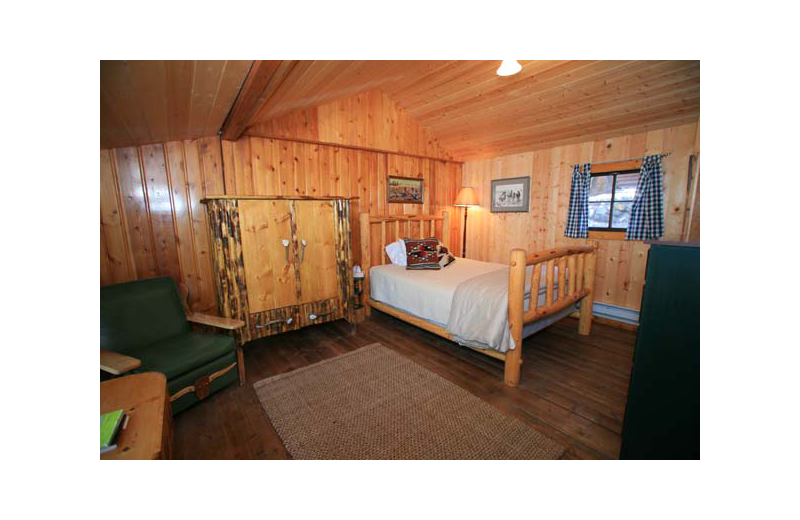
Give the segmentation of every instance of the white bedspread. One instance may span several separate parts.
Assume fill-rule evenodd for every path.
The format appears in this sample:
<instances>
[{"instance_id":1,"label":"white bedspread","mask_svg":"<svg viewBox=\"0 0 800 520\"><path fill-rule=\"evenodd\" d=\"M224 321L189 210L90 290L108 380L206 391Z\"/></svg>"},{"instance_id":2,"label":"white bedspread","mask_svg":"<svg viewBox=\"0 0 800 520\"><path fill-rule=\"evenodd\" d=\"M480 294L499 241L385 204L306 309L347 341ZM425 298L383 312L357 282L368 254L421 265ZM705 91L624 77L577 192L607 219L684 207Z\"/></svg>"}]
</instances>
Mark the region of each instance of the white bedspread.
<instances>
[{"instance_id":1,"label":"white bedspread","mask_svg":"<svg viewBox=\"0 0 800 520\"><path fill-rule=\"evenodd\" d=\"M451 311L446 329L457 343L485 346L503 353L515 347L508 323L508 286L509 269L505 268L469 279L460 284L452 298ZM530 284L525 286L525 293L529 296ZM525 307L529 307L527 298Z\"/></svg>"},{"instance_id":2,"label":"white bedspread","mask_svg":"<svg viewBox=\"0 0 800 520\"><path fill-rule=\"evenodd\" d=\"M497 327L498 319L507 329L507 265L457 258L453 264L441 270L406 270L404 266L391 265L375 266L370 269L370 297L374 300L388 304L406 313L419 317L443 327L450 328L455 324L451 318L453 299L457 289L462 283L490 273L496 273L494 284L500 283L505 278L505 287L500 293L495 286L496 295L505 296L504 301L499 298L491 306L482 301L472 301L482 292L472 284L471 294L476 296L462 300L456 315L460 320L461 328L450 330L455 342L473 347L494 349L502 352L515 347L512 339L496 332L503 329ZM528 324L523 329L523 337L527 337L575 310L575 304L557 314ZM524 308L528 309L530 305L531 266L527 269ZM542 275L538 295L538 307L545 305L546 277ZM488 321L485 313L491 308L498 314ZM557 267L554 291L557 291Z\"/></svg>"},{"instance_id":3,"label":"white bedspread","mask_svg":"<svg viewBox=\"0 0 800 520\"><path fill-rule=\"evenodd\" d=\"M447 324L449 318L453 295L460 283L471 278L502 269L508 269L505 264L483 262L464 258L457 258L451 265L440 270L406 270L404 266L390 265L375 266L370 269L370 298L391 305L403 311L443 326Z\"/></svg>"}]
</instances>

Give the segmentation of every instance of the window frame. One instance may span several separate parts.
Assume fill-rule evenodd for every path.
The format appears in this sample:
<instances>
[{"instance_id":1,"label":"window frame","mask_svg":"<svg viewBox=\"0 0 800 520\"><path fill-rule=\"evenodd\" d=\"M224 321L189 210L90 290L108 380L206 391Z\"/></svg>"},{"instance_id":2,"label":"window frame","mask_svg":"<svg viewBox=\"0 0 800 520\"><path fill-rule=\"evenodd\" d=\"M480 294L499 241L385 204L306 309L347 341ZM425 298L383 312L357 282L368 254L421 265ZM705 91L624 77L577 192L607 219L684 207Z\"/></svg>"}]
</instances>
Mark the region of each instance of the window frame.
<instances>
[{"instance_id":1,"label":"window frame","mask_svg":"<svg viewBox=\"0 0 800 520\"><path fill-rule=\"evenodd\" d=\"M588 231L626 232L627 228L612 227L616 188L617 175L635 173L640 174L641 168L636 169L620 170L616 170L608 172L598 173L592 173L590 177L598 177L613 176L611 191L611 200L608 202L604 201L600 202L588 202L589 205L594 204L604 204L610 202L609 221L608 227L595 227L589 226ZM634 202L632 201L621 201L624 202Z\"/></svg>"}]
</instances>

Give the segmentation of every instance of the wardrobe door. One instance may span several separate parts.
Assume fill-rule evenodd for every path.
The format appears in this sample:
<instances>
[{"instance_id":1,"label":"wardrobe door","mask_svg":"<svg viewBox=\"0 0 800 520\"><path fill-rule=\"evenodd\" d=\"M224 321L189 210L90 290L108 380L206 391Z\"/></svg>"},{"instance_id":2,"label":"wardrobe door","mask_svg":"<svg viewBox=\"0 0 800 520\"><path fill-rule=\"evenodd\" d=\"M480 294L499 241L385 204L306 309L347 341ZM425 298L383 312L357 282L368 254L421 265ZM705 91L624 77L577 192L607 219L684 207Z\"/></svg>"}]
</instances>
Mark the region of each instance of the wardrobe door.
<instances>
[{"instance_id":1,"label":"wardrobe door","mask_svg":"<svg viewBox=\"0 0 800 520\"><path fill-rule=\"evenodd\" d=\"M339 297L335 244L334 211L332 201L295 201L295 205L299 268L301 289L300 303L306 303Z\"/></svg>"},{"instance_id":2,"label":"wardrobe door","mask_svg":"<svg viewBox=\"0 0 800 520\"><path fill-rule=\"evenodd\" d=\"M296 285L292 246L290 201L276 200L239 200L239 206L242 246L249 312L255 313L297 304Z\"/></svg>"}]
</instances>

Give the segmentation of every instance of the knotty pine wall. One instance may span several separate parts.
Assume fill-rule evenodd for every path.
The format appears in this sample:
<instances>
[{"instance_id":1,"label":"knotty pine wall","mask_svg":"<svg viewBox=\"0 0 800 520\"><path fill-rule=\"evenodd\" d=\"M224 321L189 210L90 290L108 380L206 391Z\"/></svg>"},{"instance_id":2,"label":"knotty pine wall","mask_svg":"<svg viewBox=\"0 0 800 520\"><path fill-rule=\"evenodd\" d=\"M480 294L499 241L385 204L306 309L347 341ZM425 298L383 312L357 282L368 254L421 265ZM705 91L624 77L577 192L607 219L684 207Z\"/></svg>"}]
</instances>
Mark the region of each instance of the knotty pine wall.
<instances>
[{"instance_id":1,"label":"knotty pine wall","mask_svg":"<svg viewBox=\"0 0 800 520\"><path fill-rule=\"evenodd\" d=\"M216 314L217 308L210 250L210 236L205 207L200 201L206 194L224 193L224 186L219 139L213 137L124 148L100 150L100 284L105 285L158 276L169 276L189 286L189 303L194 311Z\"/></svg>"},{"instance_id":2,"label":"knotty pine wall","mask_svg":"<svg viewBox=\"0 0 800 520\"><path fill-rule=\"evenodd\" d=\"M360 254L360 235L356 213L366 211L373 215L437 213L447 209L451 214L451 250L461 253L463 211L451 206L461 186L461 164L443 160L452 158L431 134L408 115L382 91L375 89L335 101L287 113L271 120L253 125L244 132L251 138L243 138L234 143L223 141L225 164L233 164L233 177L226 177L228 190L238 193L271 194L340 195L360 197L353 207L353 245L356 262ZM386 181L388 175L424 178L424 205L387 204ZM378 243L373 243L372 258L379 258L381 253Z\"/></svg>"},{"instance_id":3,"label":"knotty pine wall","mask_svg":"<svg viewBox=\"0 0 800 520\"><path fill-rule=\"evenodd\" d=\"M314 107L288 113L271 120L253 125L245 132L254 135L346 145L438 158L452 158L431 134L400 108L381 90L372 90L346 98Z\"/></svg>"},{"instance_id":4,"label":"knotty pine wall","mask_svg":"<svg viewBox=\"0 0 800 520\"><path fill-rule=\"evenodd\" d=\"M360 233L357 213L366 212L378 216L439 213L445 210L451 211L451 250L458 252L461 246L461 226L463 213L454 211L452 204L461 186L461 164L439 160L352 149L326 145L255 137L245 137L235 142L222 141L226 193L245 195L291 195L359 197L351 206L352 247L355 261L360 262ZM424 204L388 204L387 199L387 175L421 178L424 180ZM380 258L379 244L373 243L373 258ZM411 234L418 233L415 226Z\"/></svg>"},{"instance_id":5,"label":"knotty pine wall","mask_svg":"<svg viewBox=\"0 0 800 520\"><path fill-rule=\"evenodd\" d=\"M291 114L269 125L282 139L246 136L232 143L213 137L101 151L101 285L164 275L186 283L190 291L190 305L195 311L216 314L216 291L213 283L209 233L202 197L214 194L339 196L360 197L351 207L354 261L360 262L359 212L381 215L451 212L451 249L460 252L462 213L451 206L462 184L461 164L440 159L448 157L433 139L382 94L371 93ZM386 184L388 174L425 179L424 205L387 204ZM345 148L336 144L390 150L380 151ZM379 244L374 244L373 258L379 258ZM391 152L426 155L430 157L412 157ZM333 144L300 142L330 140ZM307 114L313 114L314 124L308 123Z\"/></svg>"},{"instance_id":6,"label":"knotty pine wall","mask_svg":"<svg viewBox=\"0 0 800 520\"><path fill-rule=\"evenodd\" d=\"M463 167L463 185L476 187L482 207L470 208L467 229L467 257L479 260L506 263L511 249L521 247L531 251L586 241L564 238L573 165L577 163L613 161L659 153L672 152L664 161L665 229L663 240L680 240L686 203L689 156L699 151L699 124L694 123L604 140L592 141L481 160L467 161ZM649 246L640 241L600 239L599 244L595 291L596 301L639 310ZM490 180L520 176L531 176L531 199L529 213L490 213Z\"/></svg>"}]
</instances>

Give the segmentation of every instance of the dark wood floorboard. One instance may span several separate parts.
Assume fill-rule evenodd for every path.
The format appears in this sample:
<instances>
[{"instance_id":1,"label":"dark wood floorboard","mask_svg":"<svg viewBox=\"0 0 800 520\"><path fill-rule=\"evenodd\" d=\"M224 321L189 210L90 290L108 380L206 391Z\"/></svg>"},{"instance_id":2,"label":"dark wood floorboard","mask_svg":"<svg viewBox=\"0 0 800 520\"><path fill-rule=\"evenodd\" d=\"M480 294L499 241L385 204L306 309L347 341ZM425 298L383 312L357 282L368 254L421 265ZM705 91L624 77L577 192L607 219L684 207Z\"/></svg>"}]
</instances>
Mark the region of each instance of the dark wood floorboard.
<instances>
[{"instance_id":1,"label":"dark wood floorboard","mask_svg":"<svg viewBox=\"0 0 800 520\"><path fill-rule=\"evenodd\" d=\"M248 380L244 386L231 386L175 417L174 457L188 459L280 459L291 458L262 408L252 387L259 380L337 356L375 342L379 342L449 380L565 446L565 459L613 459L619 456L621 430L635 340L635 332L595 323L590 336L577 335L577 319L567 318L525 340L520 388L503 386L503 363L467 349L377 311L354 331L349 324L341 320L251 342L243 348Z\"/></svg>"}]
</instances>

